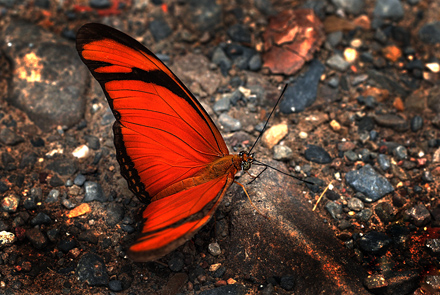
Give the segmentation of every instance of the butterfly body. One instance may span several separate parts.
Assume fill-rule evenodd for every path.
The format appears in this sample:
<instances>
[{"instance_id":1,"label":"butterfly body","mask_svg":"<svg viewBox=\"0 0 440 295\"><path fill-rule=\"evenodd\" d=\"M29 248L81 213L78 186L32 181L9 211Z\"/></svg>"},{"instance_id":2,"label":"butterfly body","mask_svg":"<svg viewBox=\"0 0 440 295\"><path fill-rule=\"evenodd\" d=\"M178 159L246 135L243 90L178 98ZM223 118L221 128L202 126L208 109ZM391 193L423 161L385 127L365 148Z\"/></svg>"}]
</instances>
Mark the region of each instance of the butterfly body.
<instances>
[{"instance_id":1,"label":"butterfly body","mask_svg":"<svg viewBox=\"0 0 440 295\"><path fill-rule=\"evenodd\" d=\"M113 127L116 156L121 168L121 174L127 180L130 190L140 198L151 202L143 212L143 224L141 233L136 241L126 252L133 261L149 261L159 258L181 245L190 238L210 219L229 186L234 182L234 176L241 170L249 170L253 161L253 154L242 152L236 156L230 154L220 133L212 120L197 100L179 79L155 55L134 39L115 29L101 24L91 23L83 26L77 33L77 50L81 58L101 86L116 119Z\"/></svg>"}]
</instances>

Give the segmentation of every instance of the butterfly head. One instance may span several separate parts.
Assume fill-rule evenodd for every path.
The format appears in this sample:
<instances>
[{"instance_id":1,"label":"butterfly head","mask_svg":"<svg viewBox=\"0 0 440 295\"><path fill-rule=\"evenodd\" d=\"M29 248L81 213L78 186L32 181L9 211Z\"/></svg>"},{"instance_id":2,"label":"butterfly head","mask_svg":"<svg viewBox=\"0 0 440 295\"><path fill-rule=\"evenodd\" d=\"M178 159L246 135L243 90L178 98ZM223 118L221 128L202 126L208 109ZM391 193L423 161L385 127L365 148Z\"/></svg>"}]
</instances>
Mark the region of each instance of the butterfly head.
<instances>
[{"instance_id":1,"label":"butterfly head","mask_svg":"<svg viewBox=\"0 0 440 295\"><path fill-rule=\"evenodd\" d=\"M254 153L250 153L242 151L239 154L240 159L241 157L241 170L242 170L246 171L250 169L254 160Z\"/></svg>"}]
</instances>

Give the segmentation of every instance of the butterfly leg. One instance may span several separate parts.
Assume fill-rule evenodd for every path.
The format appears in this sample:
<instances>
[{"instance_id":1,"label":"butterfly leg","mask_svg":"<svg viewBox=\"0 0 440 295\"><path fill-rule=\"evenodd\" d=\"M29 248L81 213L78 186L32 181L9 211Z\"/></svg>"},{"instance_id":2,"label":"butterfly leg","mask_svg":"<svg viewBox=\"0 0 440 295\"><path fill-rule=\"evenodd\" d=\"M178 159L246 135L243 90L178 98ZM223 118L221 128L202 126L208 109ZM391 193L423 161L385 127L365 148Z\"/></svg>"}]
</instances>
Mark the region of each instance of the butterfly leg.
<instances>
[{"instance_id":1,"label":"butterfly leg","mask_svg":"<svg viewBox=\"0 0 440 295\"><path fill-rule=\"evenodd\" d=\"M255 206L246 190L244 185L238 182L235 181L233 182L241 186L245 193L251 204L258 213L265 218L269 220L270 220L270 218L264 214Z\"/></svg>"}]
</instances>

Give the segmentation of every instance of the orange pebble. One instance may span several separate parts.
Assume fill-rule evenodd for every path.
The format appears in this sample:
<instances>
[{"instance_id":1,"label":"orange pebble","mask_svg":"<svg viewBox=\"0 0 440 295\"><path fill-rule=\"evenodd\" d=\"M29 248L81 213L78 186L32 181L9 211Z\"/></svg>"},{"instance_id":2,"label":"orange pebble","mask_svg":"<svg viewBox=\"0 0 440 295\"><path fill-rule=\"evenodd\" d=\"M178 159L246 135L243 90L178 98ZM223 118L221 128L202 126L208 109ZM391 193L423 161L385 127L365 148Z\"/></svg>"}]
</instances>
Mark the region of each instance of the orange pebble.
<instances>
[{"instance_id":1,"label":"orange pebble","mask_svg":"<svg viewBox=\"0 0 440 295\"><path fill-rule=\"evenodd\" d=\"M71 210L67 215L68 218L72 218L80 216L88 213L91 212L91 208L90 207L87 203L84 203L80 205Z\"/></svg>"}]
</instances>

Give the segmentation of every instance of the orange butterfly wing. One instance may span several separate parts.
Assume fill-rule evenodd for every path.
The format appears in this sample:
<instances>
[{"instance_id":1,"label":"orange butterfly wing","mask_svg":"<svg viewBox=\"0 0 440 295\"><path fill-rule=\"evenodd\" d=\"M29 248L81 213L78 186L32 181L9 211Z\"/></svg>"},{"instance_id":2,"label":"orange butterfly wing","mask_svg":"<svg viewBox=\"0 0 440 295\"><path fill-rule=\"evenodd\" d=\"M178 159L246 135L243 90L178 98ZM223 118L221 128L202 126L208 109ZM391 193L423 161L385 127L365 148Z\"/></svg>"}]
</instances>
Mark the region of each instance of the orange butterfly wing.
<instances>
[{"instance_id":1,"label":"orange butterfly wing","mask_svg":"<svg viewBox=\"0 0 440 295\"><path fill-rule=\"evenodd\" d=\"M228 170L229 174L221 175L205 183L196 185L183 191L168 195L166 189L198 175L212 163L229 155L225 142L212 120L192 94L174 74L152 53L138 42L120 31L101 24L86 24L77 33L77 49L81 58L96 79L100 83L116 119L113 129L118 161L121 167L121 173L127 180L130 188L138 197L153 201L144 212L145 221L141 237L129 250L133 259L139 261L146 261L160 257L183 243L199 228L208 221L226 190L231 185L236 169Z\"/></svg>"}]
</instances>

